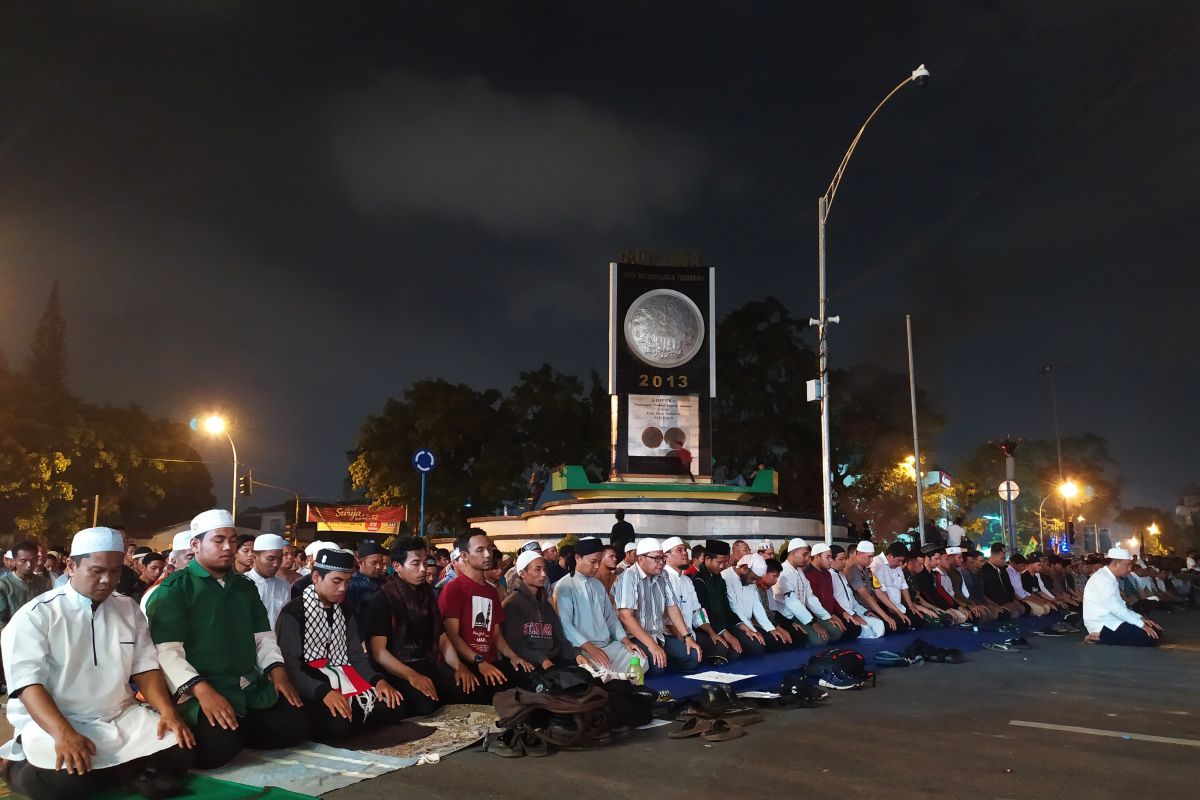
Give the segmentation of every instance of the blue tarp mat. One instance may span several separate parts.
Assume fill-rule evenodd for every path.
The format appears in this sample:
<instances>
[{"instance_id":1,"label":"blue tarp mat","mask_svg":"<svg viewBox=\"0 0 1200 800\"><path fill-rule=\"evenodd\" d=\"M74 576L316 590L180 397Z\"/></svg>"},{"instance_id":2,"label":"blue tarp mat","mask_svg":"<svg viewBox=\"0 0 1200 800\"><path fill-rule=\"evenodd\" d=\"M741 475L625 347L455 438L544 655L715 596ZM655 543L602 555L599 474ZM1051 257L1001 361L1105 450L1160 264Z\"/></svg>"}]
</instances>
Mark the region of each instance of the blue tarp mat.
<instances>
[{"instance_id":1,"label":"blue tarp mat","mask_svg":"<svg viewBox=\"0 0 1200 800\"><path fill-rule=\"evenodd\" d=\"M994 628L997 623L989 623L976 632L969 629L949 628L914 631L908 633L888 635L881 638L851 641L844 646L862 653L868 659L868 668L875 669L873 658L875 653L885 650L901 653L913 640L922 639L938 647L956 648L965 653L981 649L985 643L1002 641L1018 634L996 632L985 628ZM736 691L760 690L773 691L780 685L783 674L796 670L807 663L809 659L823 648L809 646L752 658L743 658L721 667L701 666L700 672L713 670L738 674L751 674L757 676L732 684ZM697 695L704 682L689 679L678 673L667 673L646 679L647 686L659 691L669 691L676 700ZM1044 628L1061 618L1061 614L1038 618L1025 618L1014 621L1023 636L1032 636L1034 631ZM834 647L843 646L835 642Z\"/></svg>"}]
</instances>

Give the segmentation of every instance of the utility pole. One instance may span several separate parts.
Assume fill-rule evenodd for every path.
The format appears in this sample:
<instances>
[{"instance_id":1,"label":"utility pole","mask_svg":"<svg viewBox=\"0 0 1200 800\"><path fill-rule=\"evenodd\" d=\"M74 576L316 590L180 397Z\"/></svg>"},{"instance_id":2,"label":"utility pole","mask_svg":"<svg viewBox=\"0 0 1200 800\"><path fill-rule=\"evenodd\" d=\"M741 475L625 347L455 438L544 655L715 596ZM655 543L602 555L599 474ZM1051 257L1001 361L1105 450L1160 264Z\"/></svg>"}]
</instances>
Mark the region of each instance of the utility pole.
<instances>
[{"instance_id":1,"label":"utility pole","mask_svg":"<svg viewBox=\"0 0 1200 800\"><path fill-rule=\"evenodd\" d=\"M1057 455L1058 475L1058 482L1060 486L1064 484L1065 480L1064 474L1058 411L1057 404L1056 387L1053 364L1047 363L1041 370L1042 374L1048 375L1050 380L1050 390ZM1064 524L1064 535L1065 535L1068 507L1068 500L1065 495L1061 497L1062 503L1062 517Z\"/></svg>"},{"instance_id":2,"label":"utility pole","mask_svg":"<svg viewBox=\"0 0 1200 800\"><path fill-rule=\"evenodd\" d=\"M906 315L906 326L908 361L908 370L910 389L910 399L912 419L914 462L918 519L919 540L922 545L926 544L924 525L923 486L921 475L921 458L919 440L916 393L914 359L912 338L911 315Z\"/></svg>"}]
</instances>

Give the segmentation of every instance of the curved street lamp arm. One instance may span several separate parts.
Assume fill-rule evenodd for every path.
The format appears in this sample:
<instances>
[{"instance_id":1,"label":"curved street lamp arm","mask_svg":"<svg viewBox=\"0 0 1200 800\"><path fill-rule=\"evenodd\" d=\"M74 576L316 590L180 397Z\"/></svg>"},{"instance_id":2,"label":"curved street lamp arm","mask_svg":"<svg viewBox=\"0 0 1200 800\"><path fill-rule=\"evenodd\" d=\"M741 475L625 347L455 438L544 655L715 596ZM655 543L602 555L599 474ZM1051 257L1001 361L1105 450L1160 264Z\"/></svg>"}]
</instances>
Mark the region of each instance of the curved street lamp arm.
<instances>
[{"instance_id":1,"label":"curved street lamp arm","mask_svg":"<svg viewBox=\"0 0 1200 800\"><path fill-rule=\"evenodd\" d=\"M838 188L843 174L865 130L882 107L901 89L909 83L913 82L915 76L909 75L884 97L871 113L855 135L848 149L838 167L824 196L826 200L825 219L827 220Z\"/></svg>"}]
</instances>

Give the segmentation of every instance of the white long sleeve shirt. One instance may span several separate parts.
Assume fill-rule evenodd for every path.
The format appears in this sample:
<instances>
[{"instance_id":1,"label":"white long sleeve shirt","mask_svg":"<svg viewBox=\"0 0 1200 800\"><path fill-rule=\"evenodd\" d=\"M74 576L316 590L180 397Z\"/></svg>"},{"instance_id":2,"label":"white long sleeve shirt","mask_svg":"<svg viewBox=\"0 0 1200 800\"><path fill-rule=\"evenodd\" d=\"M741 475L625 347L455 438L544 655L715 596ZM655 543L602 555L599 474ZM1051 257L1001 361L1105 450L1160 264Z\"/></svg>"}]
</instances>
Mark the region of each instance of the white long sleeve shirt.
<instances>
[{"instance_id":1,"label":"white long sleeve shirt","mask_svg":"<svg viewBox=\"0 0 1200 800\"><path fill-rule=\"evenodd\" d=\"M757 586L752 582L751 584L737 587L736 595L731 594L731 608L740 621L753 631L757 627L764 631L774 630L775 626L771 621L762 603Z\"/></svg>"},{"instance_id":2,"label":"white long sleeve shirt","mask_svg":"<svg viewBox=\"0 0 1200 800\"><path fill-rule=\"evenodd\" d=\"M664 569L664 573L667 577L678 606L685 623L692 634L703 625L709 622L707 615L700 603L694 585L689 577L683 575L673 567L667 565Z\"/></svg>"},{"instance_id":3,"label":"white long sleeve shirt","mask_svg":"<svg viewBox=\"0 0 1200 800\"><path fill-rule=\"evenodd\" d=\"M803 625L810 624L814 617L824 620L830 616L812 592L811 584L801 570L784 560L779 580L773 588L769 601L773 610L790 619L796 620Z\"/></svg>"},{"instance_id":4,"label":"white long sleeve shirt","mask_svg":"<svg viewBox=\"0 0 1200 800\"><path fill-rule=\"evenodd\" d=\"M1084 624L1089 633L1094 634L1104 629L1116 630L1122 623L1128 623L1140 628L1144 624L1141 616L1127 607L1120 593L1118 579L1106 565L1097 571L1088 579L1083 596L1083 614Z\"/></svg>"}]
</instances>

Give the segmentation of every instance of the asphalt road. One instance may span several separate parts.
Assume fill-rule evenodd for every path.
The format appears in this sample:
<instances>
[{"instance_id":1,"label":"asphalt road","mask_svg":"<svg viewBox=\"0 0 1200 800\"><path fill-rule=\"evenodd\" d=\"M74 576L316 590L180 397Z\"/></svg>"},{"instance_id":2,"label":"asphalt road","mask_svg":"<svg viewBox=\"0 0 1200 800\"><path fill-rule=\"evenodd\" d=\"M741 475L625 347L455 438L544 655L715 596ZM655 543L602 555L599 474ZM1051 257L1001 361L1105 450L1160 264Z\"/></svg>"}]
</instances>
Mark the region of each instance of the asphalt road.
<instances>
[{"instance_id":1,"label":"asphalt road","mask_svg":"<svg viewBox=\"0 0 1200 800\"><path fill-rule=\"evenodd\" d=\"M1200 797L1196 768L1200 754L1200 611L1158 617L1168 630L1169 645L1154 651L1085 645L1077 638L1031 638L1036 650L1014 654L973 651L963 665L931 664L882 672L877 688L836 694L822 709L765 712L767 719L738 740L710 745L698 739L669 740L663 728L641 732L617 745L588 752L558 752L545 759L503 759L475 748L452 755L439 764L408 768L325 796L334 799L416 797L429 800L526 797L588 799L716 797L888 798L1073 798L1137 800L1150 794L1172 798ZM1116 737L1012 725L1013 720L1118 733ZM1184 743L1137 740L1123 735L1146 735L1188 740Z\"/></svg>"}]
</instances>

